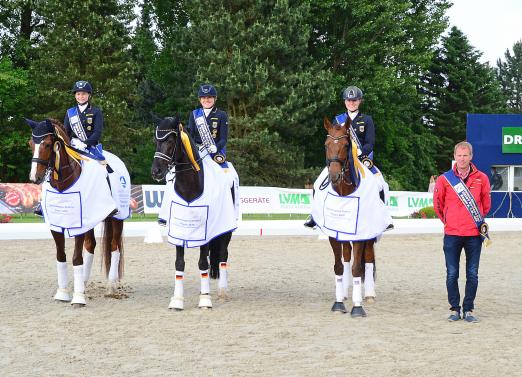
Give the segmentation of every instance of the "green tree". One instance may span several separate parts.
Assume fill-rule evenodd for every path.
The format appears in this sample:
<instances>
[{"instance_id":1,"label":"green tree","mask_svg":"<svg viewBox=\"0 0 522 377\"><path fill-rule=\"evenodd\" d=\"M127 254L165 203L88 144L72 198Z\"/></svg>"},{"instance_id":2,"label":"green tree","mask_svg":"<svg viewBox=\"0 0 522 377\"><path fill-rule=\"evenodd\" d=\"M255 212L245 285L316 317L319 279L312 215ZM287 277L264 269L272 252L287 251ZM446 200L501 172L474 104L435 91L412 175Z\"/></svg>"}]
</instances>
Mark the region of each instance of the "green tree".
<instances>
[{"instance_id":1,"label":"green tree","mask_svg":"<svg viewBox=\"0 0 522 377\"><path fill-rule=\"evenodd\" d=\"M501 61L500 57L497 61L496 75L501 84L503 94L506 96L507 100L508 111L514 113L522 113L522 40L518 40L513 46L513 56L508 49L505 51L505 61Z\"/></svg>"},{"instance_id":2,"label":"green tree","mask_svg":"<svg viewBox=\"0 0 522 377\"><path fill-rule=\"evenodd\" d=\"M2 141L0 151L0 182L22 182L26 181L29 171L28 167L30 163L30 151L27 144L30 136L29 127L24 124L22 117L26 109L30 108L30 104L32 88L28 79L28 75L27 71L21 68L15 68L12 63L7 57L0 60L0 131L2 135Z\"/></svg>"},{"instance_id":3,"label":"green tree","mask_svg":"<svg viewBox=\"0 0 522 377\"><path fill-rule=\"evenodd\" d=\"M135 153L134 146L140 142L141 134L130 127L133 106L136 93L136 74L130 52L131 32L131 24L135 16L133 10L136 0L85 0L80 2L69 0L65 1L47 0L42 9L42 13L45 25L41 30L42 42L37 49L37 58L32 63L30 71L37 89L35 117L53 117L62 120L66 109L75 103L70 89L75 81L81 79L91 82L94 88L93 103L102 109L104 116L104 132L101 140L105 147L119 155L124 161ZM127 164L133 178L137 167Z\"/></svg>"},{"instance_id":4,"label":"green tree","mask_svg":"<svg viewBox=\"0 0 522 377\"><path fill-rule=\"evenodd\" d=\"M335 75L332 85L336 88L337 95L331 105L322 109L327 114L336 114L345 111L340 95L343 88L349 85L358 85L366 95L361 111L372 115L376 126L376 137L375 156L376 162L390 182L392 189L425 189L428 177L434 173L433 147L436 143L428 128L423 124L421 109L420 78L428 70L433 51L440 35L446 27L444 13L450 2L443 0L426 0L410 2L395 0L376 2L369 0L350 2L339 0L320 1L310 1L313 16L310 21L315 34L309 46L315 59L325 61ZM316 162L324 157L321 145L317 142L312 148L317 151ZM320 131L314 140L324 141L324 132Z\"/></svg>"},{"instance_id":5,"label":"green tree","mask_svg":"<svg viewBox=\"0 0 522 377\"><path fill-rule=\"evenodd\" d=\"M457 28L453 27L447 36L442 37L442 44L434 58L427 82L428 101L430 108L427 113L427 117L435 135L439 140L436 157L437 165L440 172L448 169L453 153L452 146L466 138L466 113L501 113L505 111L505 99L501 92L499 83L496 79L493 70L488 64L480 63L479 60L482 54L469 44L467 37Z\"/></svg>"},{"instance_id":6,"label":"green tree","mask_svg":"<svg viewBox=\"0 0 522 377\"><path fill-rule=\"evenodd\" d=\"M230 117L228 155L235 164L243 184L294 186L303 184L308 172L304 167L304 144L322 124L321 109L327 105L333 96L333 90L330 85L331 77L321 62L314 61L308 53L308 45L311 34L311 27L307 22L311 17L309 4L296 1L214 1L212 12L208 12L208 2L196 0L182 4L185 13L190 15L190 22L184 23L183 12L176 13L176 22L169 25L169 30L162 33L168 38L163 44L167 48L158 61L163 64L166 55L173 63L162 65L163 69L158 72L157 77L171 88L167 101L171 109L178 109L184 115L197 105L196 90L201 83L208 82L215 84L218 90L218 106L228 111Z\"/></svg>"}]
</instances>

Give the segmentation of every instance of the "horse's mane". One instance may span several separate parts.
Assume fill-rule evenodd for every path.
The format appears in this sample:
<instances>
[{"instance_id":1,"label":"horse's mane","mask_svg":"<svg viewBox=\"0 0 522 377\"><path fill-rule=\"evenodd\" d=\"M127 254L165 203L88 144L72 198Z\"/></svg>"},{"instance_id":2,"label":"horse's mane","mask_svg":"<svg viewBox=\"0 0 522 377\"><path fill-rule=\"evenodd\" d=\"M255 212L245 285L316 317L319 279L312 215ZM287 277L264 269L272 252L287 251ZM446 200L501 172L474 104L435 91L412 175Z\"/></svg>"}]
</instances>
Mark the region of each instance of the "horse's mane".
<instances>
[{"instance_id":1,"label":"horse's mane","mask_svg":"<svg viewBox=\"0 0 522 377\"><path fill-rule=\"evenodd\" d=\"M49 120L54 127L57 133L62 137L64 141L68 144L70 143L70 139L64 125L59 121L57 119L51 118Z\"/></svg>"}]
</instances>

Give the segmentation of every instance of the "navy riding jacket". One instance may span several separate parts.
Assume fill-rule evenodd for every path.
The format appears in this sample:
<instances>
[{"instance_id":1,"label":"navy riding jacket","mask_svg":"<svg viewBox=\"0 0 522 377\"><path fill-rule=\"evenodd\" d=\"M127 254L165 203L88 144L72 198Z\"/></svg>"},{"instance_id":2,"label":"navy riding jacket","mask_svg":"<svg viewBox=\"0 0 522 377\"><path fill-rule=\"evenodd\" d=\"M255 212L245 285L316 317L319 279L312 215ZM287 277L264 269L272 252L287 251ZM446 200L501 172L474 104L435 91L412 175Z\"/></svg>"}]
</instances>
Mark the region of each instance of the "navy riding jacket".
<instances>
[{"instance_id":1,"label":"navy riding jacket","mask_svg":"<svg viewBox=\"0 0 522 377\"><path fill-rule=\"evenodd\" d=\"M215 107L214 106L206 118L207 125L209 126L210 133L213 138L217 148L218 152L226 155L226 148L228 136L228 116L226 112ZM189 119L187 127L189 133L193 139L198 144L202 144L202 140L197 128L192 110L189 115Z\"/></svg>"},{"instance_id":2,"label":"navy riding jacket","mask_svg":"<svg viewBox=\"0 0 522 377\"><path fill-rule=\"evenodd\" d=\"M362 148L362 155L368 156L373 152L375 141L375 128L372 117L368 115L363 114L359 111L355 118L351 121L351 126L358 138L361 144ZM341 114L334 118L333 123L338 123L338 118L342 116L345 120L349 117L348 112Z\"/></svg>"},{"instance_id":3,"label":"navy riding jacket","mask_svg":"<svg viewBox=\"0 0 522 377\"><path fill-rule=\"evenodd\" d=\"M100 141L101 136L103 128L103 117L102 113L100 109L89 104L88 105L84 112L80 112L80 110L78 107L78 112L81 122L83 128L88 139L83 142L88 146L96 146ZM65 114L64 124L69 137L78 137L78 135L75 135L71 127L67 113Z\"/></svg>"}]
</instances>

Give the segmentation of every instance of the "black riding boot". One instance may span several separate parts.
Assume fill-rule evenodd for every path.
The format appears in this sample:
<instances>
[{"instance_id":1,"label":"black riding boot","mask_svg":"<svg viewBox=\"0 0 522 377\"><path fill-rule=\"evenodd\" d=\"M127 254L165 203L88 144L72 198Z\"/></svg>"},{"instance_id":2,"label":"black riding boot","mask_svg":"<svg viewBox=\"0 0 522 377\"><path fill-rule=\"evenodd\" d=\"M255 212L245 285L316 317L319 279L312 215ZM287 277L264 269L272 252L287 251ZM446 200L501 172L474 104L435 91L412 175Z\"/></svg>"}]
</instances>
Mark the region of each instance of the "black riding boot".
<instances>
[{"instance_id":1,"label":"black riding boot","mask_svg":"<svg viewBox=\"0 0 522 377\"><path fill-rule=\"evenodd\" d=\"M309 216L305 222L304 225L306 227L313 228L317 225L314 220L312 216L310 214Z\"/></svg>"},{"instance_id":2,"label":"black riding boot","mask_svg":"<svg viewBox=\"0 0 522 377\"><path fill-rule=\"evenodd\" d=\"M41 203L38 203L33 212L36 216L43 217L42 206L41 208Z\"/></svg>"}]
</instances>

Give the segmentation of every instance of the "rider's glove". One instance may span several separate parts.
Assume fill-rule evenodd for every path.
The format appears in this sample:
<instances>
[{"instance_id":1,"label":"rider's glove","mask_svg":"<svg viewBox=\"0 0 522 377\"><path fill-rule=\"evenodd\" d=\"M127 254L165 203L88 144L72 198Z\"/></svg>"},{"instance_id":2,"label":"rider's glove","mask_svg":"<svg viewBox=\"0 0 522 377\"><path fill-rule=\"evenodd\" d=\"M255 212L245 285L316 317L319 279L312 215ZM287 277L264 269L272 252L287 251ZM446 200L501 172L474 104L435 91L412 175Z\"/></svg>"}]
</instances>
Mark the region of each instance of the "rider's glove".
<instances>
[{"instance_id":1,"label":"rider's glove","mask_svg":"<svg viewBox=\"0 0 522 377\"><path fill-rule=\"evenodd\" d=\"M77 138L72 138L71 141L71 146L73 146L73 148L81 150L86 151L87 147L87 146L84 142Z\"/></svg>"}]
</instances>

